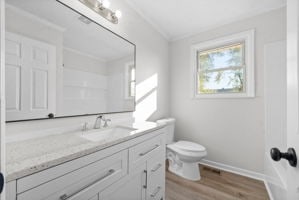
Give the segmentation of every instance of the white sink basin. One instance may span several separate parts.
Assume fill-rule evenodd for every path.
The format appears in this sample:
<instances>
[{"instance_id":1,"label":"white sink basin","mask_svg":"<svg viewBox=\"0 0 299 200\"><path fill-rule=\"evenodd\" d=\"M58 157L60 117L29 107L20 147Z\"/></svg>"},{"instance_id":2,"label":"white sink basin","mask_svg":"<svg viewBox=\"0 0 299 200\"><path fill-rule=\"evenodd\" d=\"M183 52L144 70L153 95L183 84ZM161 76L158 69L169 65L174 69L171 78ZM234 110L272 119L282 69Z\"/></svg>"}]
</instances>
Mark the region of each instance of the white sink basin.
<instances>
[{"instance_id":1,"label":"white sink basin","mask_svg":"<svg viewBox=\"0 0 299 200\"><path fill-rule=\"evenodd\" d=\"M128 127L118 126L114 127L110 127L101 129L95 129L84 132L83 131L81 137L90 141L96 142L99 141L114 138L119 138L131 135L131 131L132 132L138 129L136 129Z\"/></svg>"}]
</instances>

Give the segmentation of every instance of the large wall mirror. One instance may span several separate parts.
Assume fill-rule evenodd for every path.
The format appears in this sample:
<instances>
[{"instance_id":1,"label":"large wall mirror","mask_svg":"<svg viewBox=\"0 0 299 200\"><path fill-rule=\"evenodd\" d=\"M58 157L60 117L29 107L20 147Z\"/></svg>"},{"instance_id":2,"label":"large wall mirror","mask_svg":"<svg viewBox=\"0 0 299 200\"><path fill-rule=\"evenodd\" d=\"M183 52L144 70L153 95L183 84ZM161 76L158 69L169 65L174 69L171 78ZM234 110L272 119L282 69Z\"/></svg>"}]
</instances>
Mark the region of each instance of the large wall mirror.
<instances>
[{"instance_id":1,"label":"large wall mirror","mask_svg":"<svg viewBox=\"0 0 299 200\"><path fill-rule=\"evenodd\" d=\"M127 112L134 111L135 103L135 45L55 0L6 0L6 115L7 121L13 121L39 119L93 114Z\"/></svg>"}]
</instances>

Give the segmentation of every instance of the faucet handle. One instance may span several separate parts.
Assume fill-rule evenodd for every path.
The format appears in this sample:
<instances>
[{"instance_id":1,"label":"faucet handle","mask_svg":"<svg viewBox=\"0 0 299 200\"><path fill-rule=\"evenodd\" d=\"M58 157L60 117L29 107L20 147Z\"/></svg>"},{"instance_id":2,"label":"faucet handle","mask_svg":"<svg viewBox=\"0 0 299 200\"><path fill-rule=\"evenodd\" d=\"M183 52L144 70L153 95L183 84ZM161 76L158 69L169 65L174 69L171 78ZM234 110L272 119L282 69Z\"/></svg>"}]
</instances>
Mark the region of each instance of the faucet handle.
<instances>
[{"instance_id":1,"label":"faucet handle","mask_svg":"<svg viewBox=\"0 0 299 200\"><path fill-rule=\"evenodd\" d=\"M83 125L82 129L80 130L84 131L87 131L88 129L88 122L85 122Z\"/></svg>"},{"instance_id":2,"label":"faucet handle","mask_svg":"<svg viewBox=\"0 0 299 200\"><path fill-rule=\"evenodd\" d=\"M103 119L104 123L103 127L108 127L108 121L111 122L111 119Z\"/></svg>"}]
</instances>

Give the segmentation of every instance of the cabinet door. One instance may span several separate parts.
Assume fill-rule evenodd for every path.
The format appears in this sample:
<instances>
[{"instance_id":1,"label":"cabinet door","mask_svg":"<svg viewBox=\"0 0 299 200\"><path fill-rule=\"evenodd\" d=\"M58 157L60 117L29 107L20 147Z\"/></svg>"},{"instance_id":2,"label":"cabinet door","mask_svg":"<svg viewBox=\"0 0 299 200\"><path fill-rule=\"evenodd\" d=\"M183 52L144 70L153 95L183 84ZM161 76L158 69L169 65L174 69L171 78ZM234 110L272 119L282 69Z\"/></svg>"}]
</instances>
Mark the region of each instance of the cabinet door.
<instances>
[{"instance_id":1,"label":"cabinet door","mask_svg":"<svg viewBox=\"0 0 299 200\"><path fill-rule=\"evenodd\" d=\"M147 169L148 173L147 184L147 200L158 200L163 199L165 191L165 154L166 153L162 152L159 154L154 156L147 161Z\"/></svg>"},{"instance_id":2,"label":"cabinet door","mask_svg":"<svg viewBox=\"0 0 299 200\"><path fill-rule=\"evenodd\" d=\"M146 164L145 164L140 167L139 167L132 171L130 175L126 177L102 191L100 194L100 200L145 200L146 186L146 175Z\"/></svg>"},{"instance_id":3,"label":"cabinet door","mask_svg":"<svg viewBox=\"0 0 299 200\"><path fill-rule=\"evenodd\" d=\"M52 45L32 39L16 34L6 32L6 49L5 53L6 59L5 63L6 75L6 116L7 120L16 120L40 118L46 118L49 113L55 113L56 97L56 47Z\"/></svg>"}]
</instances>

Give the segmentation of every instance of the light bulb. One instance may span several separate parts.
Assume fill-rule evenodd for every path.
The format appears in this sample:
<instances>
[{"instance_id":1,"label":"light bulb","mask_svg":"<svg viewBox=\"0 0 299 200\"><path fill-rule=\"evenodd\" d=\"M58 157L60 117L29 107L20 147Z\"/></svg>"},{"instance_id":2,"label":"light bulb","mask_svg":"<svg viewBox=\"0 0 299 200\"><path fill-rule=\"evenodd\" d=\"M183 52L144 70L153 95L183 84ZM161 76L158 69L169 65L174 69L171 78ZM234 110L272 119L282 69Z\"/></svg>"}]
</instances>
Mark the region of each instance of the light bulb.
<instances>
[{"instance_id":1,"label":"light bulb","mask_svg":"<svg viewBox=\"0 0 299 200\"><path fill-rule=\"evenodd\" d=\"M116 10L114 15L118 18L121 18L122 16L122 12L120 10Z\"/></svg>"},{"instance_id":2,"label":"light bulb","mask_svg":"<svg viewBox=\"0 0 299 200\"><path fill-rule=\"evenodd\" d=\"M110 6L110 2L107 0L103 0L102 2L102 6L105 8L109 8Z\"/></svg>"}]
</instances>

